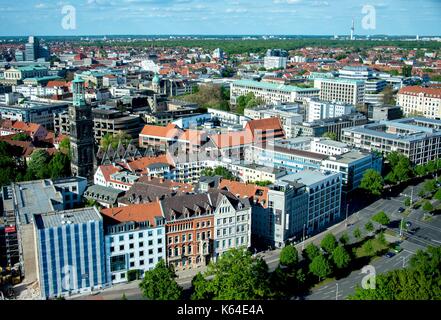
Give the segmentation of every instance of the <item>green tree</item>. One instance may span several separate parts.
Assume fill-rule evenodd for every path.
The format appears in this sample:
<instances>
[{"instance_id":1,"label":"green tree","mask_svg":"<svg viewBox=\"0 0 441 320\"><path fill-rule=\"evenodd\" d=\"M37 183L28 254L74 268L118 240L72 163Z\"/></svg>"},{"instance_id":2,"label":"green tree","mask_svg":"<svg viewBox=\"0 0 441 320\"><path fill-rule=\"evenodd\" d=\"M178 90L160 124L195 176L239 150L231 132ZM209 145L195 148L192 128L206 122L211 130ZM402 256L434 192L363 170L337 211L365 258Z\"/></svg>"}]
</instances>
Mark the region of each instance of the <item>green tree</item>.
<instances>
[{"instance_id":1,"label":"green tree","mask_svg":"<svg viewBox=\"0 0 441 320\"><path fill-rule=\"evenodd\" d=\"M415 166L414 170L416 175L421 177L422 176L426 175L427 173L426 167L423 163L423 165L419 165Z\"/></svg>"},{"instance_id":2,"label":"green tree","mask_svg":"<svg viewBox=\"0 0 441 320\"><path fill-rule=\"evenodd\" d=\"M405 77L411 77L412 75L412 66L410 65L403 65L402 70L402 75Z\"/></svg>"},{"instance_id":3,"label":"green tree","mask_svg":"<svg viewBox=\"0 0 441 320\"><path fill-rule=\"evenodd\" d=\"M372 217L372 221L376 222L384 226L388 225L390 222L390 220L386 213L384 211L380 211Z\"/></svg>"},{"instance_id":4,"label":"green tree","mask_svg":"<svg viewBox=\"0 0 441 320\"><path fill-rule=\"evenodd\" d=\"M384 182L382 176L376 171L372 169L367 169L369 170L366 170L360 183L360 188L367 191L373 195L376 196L380 196L382 193L384 185Z\"/></svg>"},{"instance_id":5,"label":"green tree","mask_svg":"<svg viewBox=\"0 0 441 320\"><path fill-rule=\"evenodd\" d=\"M383 97L383 104L388 105L395 105L396 103L394 96L394 92L392 86L389 85L385 87L386 88L382 91Z\"/></svg>"},{"instance_id":6,"label":"green tree","mask_svg":"<svg viewBox=\"0 0 441 320\"><path fill-rule=\"evenodd\" d=\"M118 146L120 142L124 147L128 146L132 139L130 135L123 131L119 131L118 133L114 134L106 133L101 139L100 145L105 151L110 146L115 150Z\"/></svg>"},{"instance_id":7,"label":"green tree","mask_svg":"<svg viewBox=\"0 0 441 320\"><path fill-rule=\"evenodd\" d=\"M201 176L220 176L225 179L230 180L235 180L236 178L232 173L232 172L225 168L220 166L219 166L214 169L210 168L206 168L202 170L201 171Z\"/></svg>"},{"instance_id":8,"label":"green tree","mask_svg":"<svg viewBox=\"0 0 441 320\"><path fill-rule=\"evenodd\" d=\"M360 239L362 235L360 229L357 227L355 230L354 228L353 235L358 241Z\"/></svg>"},{"instance_id":9,"label":"green tree","mask_svg":"<svg viewBox=\"0 0 441 320\"><path fill-rule=\"evenodd\" d=\"M343 245L345 245L349 243L349 237L347 233L345 233L340 237L339 242Z\"/></svg>"},{"instance_id":10,"label":"green tree","mask_svg":"<svg viewBox=\"0 0 441 320\"><path fill-rule=\"evenodd\" d=\"M287 267L292 268L296 266L299 261L298 252L296 248L292 245L287 245L281 250L280 257L280 264Z\"/></svg>"},{"instance_id":11,"label":"green tree","mask_svg":"<svg viewBox=\"0 0 441 320\"><path fill-rule=\"evenodd\" d=\"M61 152L57 152L52 158L49 163L48 165L48 169L51 179L54 179L63 177L67 177L71 175L71 170L70 163L69 159L67 155Z\"/></svg>"},{"instance_id":12,"label":"green tree","mask_svg":"<svg viewBox=\"0 0 441 320\"><path fill-rule=\"evenodd\" d=\"M387 243L387 241L385 237L385 233L384 232L380 232L377 236L377 238L378 242L382 245L386 245Z\"/></svg>"},{"instance_id":13,"label":"green tree","mask_svg":"<svg viewBox=\"0 0 441 320\"><path fill-rule=\"evenodd\" d=\"M394 151L389 154L386 159L388 160L391 171L386 175L385 180L393 184L402 182L407 180L411 178L413 174L413 171L411 163L408 157L398 152Z\"/></svg>"},{"instance_id":14,"label":"green tree","mask_svg":"<svg viewBox=\"0 0 441 320\"><path fill-rule=\"evenodd\" d=\"M411 199L407 197L406 197L404 201L404 205L407 207L409 207L411 204Z\"/></svg>"},{"instance_id":15,"label":"green tree","mask_svg":"<svg viewBox=\"0 0 441 320\"><path fill-rule=\"evenodd\" d=\"M330 139L334 141L337 141L338 139L338 137L336 133L334 132L327 132L323 134L323 137L326 138Z\"/></svg>"},{"instance_id":16,"label":"green tree","mask_svg":"<svg viewBox=\"0 0 441 320\"><path fill-rule=\"evenodd\" d=\"M328 254L332 254L332 253L337 246L338 245L337 241L335 237L332 233L329 233L325 235L320 244L322 249L326 251Z\"/></svg>"},{"instance_id":17,"label":"green tree","mask_svg":"<svg viewBox=\"0 0 441 320\"><path fill-rule=\"evenodd\" d=\"M43 149L36 149L32 154L27 169L29 173L29 175L37 179L45 179L50 177L50 172L49 168L47 164L49 163L50 159L50 157L47 151Z\"/></svg>"},{"instance_id":18,"label":"green tree","mask_svg":"<svg viewBox=\"0 0 441 320\"><path fill-rule=\"evenodd\" d=\"M373 226L372 222L367 222L365 225L365 230L369 232L372 232L374 230L374 226Z\"/></svg>"},{"instance_id":19,"label":"green tree","mask_svg":"<svg viewBox=\"0 0 441 320\"><path fill-rule=\"evenodd\" d=\"M309 271L315 275L319 278L319 282L323 278L325 278L332 273L332 268L330 264L326 258L322 255L317 255L312 261L309 265Z\"/></svg>"},{"instance_id":20,"label":"green tree","mask_svg":"<svg viewBox=\"0 0 441 320\"><path fill-rule=\"evenodd\" d=\"M441 201L441 189L440 187L434 195L434 199Z\"/></svg>"},{"instance_id":21,"label":"green tree","mask_svg":"<svg viewBox=\"0 0 441 320\"><path fill-rule=\"evenodd\" d=\"M193 293L191 297L192 300L210 300L213 298L213 294L211 291L210 285L211 285L210 281L206 280L200 271L199 271L193 279L192 278Z\"/></svg>"},{"instance_id":22,"label":"green tree","mask_svg":"<svg viewBox=\"0 0 441 320\"><path fill-rule=\"evenodd\" d=\"M16 134L16 135L12 137L12 140L17 141L29 141L32 139L25 133L20 133Z\"/></svg>"},{"instance_id":23,"label":"green tree","mask_svg":"<svg viewBox=\"0 0 441 320\"><path fill-rule=\"evenodd\" d=\"M367 240L362 246L361 248L366 254L370 256L371 255L374 253L374 249L373 244L371 240Z\"/></svg>"},{"instance_id":24,"label":"green tree","mask_svg":"<svg viewBox=\"0 0 441 320\"><path fill-rule=\"evenodd\" d=\"M333 251L332 256L332 260L338 269L342 269L346 268L349 264L351 260L351 258L349 254L344 247L340 246L339 246Z\"/></svg>"},{"instance_id":25,"label":"green tree","mask_svg":"<svg viewBox=\"0 0 441 320\"><path fill-rule=\"evenodd\" d=\"M310 261L311 261L316 257L320 255L320 251L319 247L318 247L312 243L311 243L307 245L303 253L303 256L309 260Z\"/></svg>"},{"instance_id":26,"label":"green tree","mask_svg":"<svg viewBox=\"0 0 441 320\"><path fill-rule=\"evenodd\" d=\"M429 212L429 213L433 211L434 208L433 207L432 203L430 201L426 200L423 205L422 208L424 211Z\"/></svg>"},{"instance_id":27,"label":"green tree","mask_svg":"<svg viewBox=\"0 0 441 320\"><path fill-rule=\"evenodd\" d=\"M408 267L404 269L394 270L384 274L380 274L376 276L375 289L364 289L357 285L354 294L349 296L348 299L353 300L441 300L441 247L428 247L425 251L419 250L411 259Z\"/></svg>"},{"instance_id":28,"label":"green tree","mask_svg":"<svg viewBox=\"0 0 441 320\"><path fill-rule=\"evenodd\" d=\"M65 137L60 143L59 146L59 150L65 154L68 155L69 159L71 158L71 154L70 149L71 151L70 144L70 139L69 137Z\"/></svg>"},{"instance_id":29,"label":"green tree","mask_svg":"<svg viewBox=\"0 0 441 320\"><path fill-rule=\"evenodd\" d=\"M175 279L177 277L173 268L167 266L164 260L160 260L155 267L155 268L146 272L144 278L140 284L140 288L143 296L150 300L177 300L181 299L182 295L182 289L177 283Z\"/></svg>"},{"instance_id":30,"label":"green tree","mask_svg":"<svg viewBox=\"0 0 441 320\"><path fill-rule=\"evenodd\" d=\"M268 297L270 293L268 266L262 258L256 258L247 250L234 248L222 254L216 263L211 263L209 266L205 276L212 276L209 287L203 286L203 295L210 295L217 300L247 300L264 299ZM196 291L196 295L201 296L201 294Z\"/></svg>"}]
</instances>

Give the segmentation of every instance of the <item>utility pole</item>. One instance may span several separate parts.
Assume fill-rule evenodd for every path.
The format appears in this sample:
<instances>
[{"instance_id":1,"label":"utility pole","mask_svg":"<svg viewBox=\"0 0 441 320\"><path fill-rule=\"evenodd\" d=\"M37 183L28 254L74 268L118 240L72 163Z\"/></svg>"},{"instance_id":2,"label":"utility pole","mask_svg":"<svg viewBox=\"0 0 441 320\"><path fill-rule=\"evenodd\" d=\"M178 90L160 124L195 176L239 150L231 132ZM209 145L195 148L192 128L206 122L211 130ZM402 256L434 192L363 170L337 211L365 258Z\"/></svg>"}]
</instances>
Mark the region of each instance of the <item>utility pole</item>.
<instances>
[{"instance_id":1,"label":"utility pole","mask_svg":"<svg viewBox=\"0 0 441 320\"><path fill-rule=\"evenodd\" d=\"M402 218L400 224L400 237L402 237L403 230L403 226L404 218Z\"/></svg>"}]
</instances>

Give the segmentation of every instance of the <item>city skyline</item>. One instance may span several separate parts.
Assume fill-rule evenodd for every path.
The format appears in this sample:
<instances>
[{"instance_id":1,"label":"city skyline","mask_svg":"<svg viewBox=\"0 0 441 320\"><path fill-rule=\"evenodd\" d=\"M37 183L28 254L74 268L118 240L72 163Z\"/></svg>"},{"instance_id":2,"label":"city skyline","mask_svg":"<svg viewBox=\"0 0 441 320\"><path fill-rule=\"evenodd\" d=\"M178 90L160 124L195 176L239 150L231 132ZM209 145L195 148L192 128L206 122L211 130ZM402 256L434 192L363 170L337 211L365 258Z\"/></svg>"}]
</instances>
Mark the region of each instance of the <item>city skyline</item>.
<instances>
[{"instance_id":1,"label":"city skyline","mask_svg":"<svg viewBox=\"0 0 441 320\"><path fill-rule=\"evenodd\" d=\"M120 1L104 0L86 0L73 3L66 1L50 1L26 0L19 3L0 4L0 11L3 15L0 25L3 32L0 36L21 36L29 34L64 36L99 35L281 35L349 35L353 18L355 22L355 35L407 35L436 36L440 26L438 17L441 12L441 3L433 0L426 0L419 2L391 0L387 1L376 0L371 2L342 0L341 1L271 0L254 1L248 0L207 1L197 0L124 0ZM67 13L62 14L63 7L71 5L75 8L75 28L69 30L63 29L62 22ZM368 28L362 23L370 13L375 15L375 23ZM375 12L369 11L369 6L375 8Z\"/></svg>"}]
</instances>

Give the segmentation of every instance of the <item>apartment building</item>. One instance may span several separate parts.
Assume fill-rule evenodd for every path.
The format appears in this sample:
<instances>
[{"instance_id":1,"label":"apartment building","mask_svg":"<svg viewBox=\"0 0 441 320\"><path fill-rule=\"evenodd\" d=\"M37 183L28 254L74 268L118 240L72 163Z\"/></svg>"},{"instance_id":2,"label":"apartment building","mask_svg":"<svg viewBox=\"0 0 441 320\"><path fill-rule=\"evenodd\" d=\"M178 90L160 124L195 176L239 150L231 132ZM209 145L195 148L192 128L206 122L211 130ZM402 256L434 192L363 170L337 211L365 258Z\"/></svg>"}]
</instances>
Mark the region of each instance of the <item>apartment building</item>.
<instances>
[{"instance_id":1,"label":"apartment building","mask_svg":"<svg viewBox=\"0 0 441 320\"><path fill-rule=\"evenodd\" d=\"M33 225L35 234L37 273L37 277L40 288L40 294L43 299L60 297L96 291L108 286L106 274L106 263L104 245L103 220L97 209L93 208L78 209L44 214L35 214L33 218Z\"/></svg>"},{"instance_id":2,"label":"apartment building","mask_svg":"<svg viewBox=\"0 0 441 320\"><path fill-rule=\"evenodd\" d=\"M386 155L391 152L397 151L407 156L414 165L424 164L429 161L438 159L441 154L441 120L437 120L425 118L407 118L391 121L379 121L379 122L356 127L343 129L342 141L357 148L363 149L369 151L378 151Z\"/></svg>"},{"instance_id":3,"label":"apartment building","mask_svg":"<svg viewBox=\"0 0 441 320\"><path fill-rule=\"evenodd\" d=\"M412 86L408 86L400 89L397 95L397 105L401 106L402 109L405 115L418 115L430 119L441 120L441 88L429 87Z\"/></svg>"},{"instance_id":4,"label":"apartment building","mask_svg":"<svg viewBox=\"0 0 441 320\"><path fill-rule=\"evenodd\" d=\"M350 150L347 144L341 142L335 141L328 139L319 138L315 138L311 140L310 145L309 151L318 153L326 155L341 155L341 154L349 152Z\"/></svg>"},{"instance_id":5,"label":"apartment building","mask_svg":"<svg viewBox=\"0 0 441 320\"><path fill-rule=\"evenodd\" d=\"M137 277L143 278L146 271L153 269L160 260L166 260L165 221L159 201L150 203L138 204L116 208L102 209L101 213L104 219L105 227L105 237L104 235L106 257L107 257L108 282L113 284L130 281L129 276L132 271Z\"/></svg>"},{"instance_id":6,"label":"apartment building","mask_svg":"<svg viewBox=\"0 0 441 320\"><path fill-rule=\"evenodd\" d=\"M360 80L345 79L339 78L326 79L322 78L323 79L314 79L314 87L320 90L319 96L320 100L332 102L345 103L355 105L364 103L364 95L365 85L364 81Z\"/></svg>"},{"instance_id":7,"label":"apartment building","mask_svg":"<svg viewBox=\"0 0 441 320\"><path fill-rule=\"evenodd\" d=\"M287 85L282 85L271 83L246 80L239 80L231 83L230 94L230 102L233 106L237 104L237 98L252 92L256 97L264 101L265 104L270 104L277 105L283 103L290 103L302 100L307 97L317 97L319 93L319 89L315 88L303 88Z\"/></svg>"},{"instance_id":8,"label":"apartment building","mask_svg":"<svg viewBox=\"0 0 441 320\"><path fill-rule=\"evenodd\" d=\"M267 56L265 57L264 58L264 68L268 70L286 68L287 62L287 57Z\"/></svg>"}]
</instances>

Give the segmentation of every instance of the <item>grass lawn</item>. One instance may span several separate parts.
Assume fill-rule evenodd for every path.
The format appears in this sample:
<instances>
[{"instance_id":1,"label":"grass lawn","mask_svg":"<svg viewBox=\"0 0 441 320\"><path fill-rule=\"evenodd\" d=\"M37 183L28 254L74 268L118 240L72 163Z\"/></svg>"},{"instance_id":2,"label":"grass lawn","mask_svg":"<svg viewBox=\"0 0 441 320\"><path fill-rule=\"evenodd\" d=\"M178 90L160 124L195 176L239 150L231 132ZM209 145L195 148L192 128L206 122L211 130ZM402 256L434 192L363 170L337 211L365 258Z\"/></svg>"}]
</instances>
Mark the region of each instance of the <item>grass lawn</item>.
<instances>
[{"instance_id":1,"label":"grass lawn","mask_svg":"<svg viewBox=\"0 0 441 320\"><path fill-rule=\"evenodd\" d=\"M371 241L372 247L373 249L371 253L366 252L362 244L362 246L355 249L355 254L356 258L369 257L374 256L379 252L383 251L389 247L388 244L383 244L377 239L373 239L369 241Z\"/></svg>"}]
</instances>

